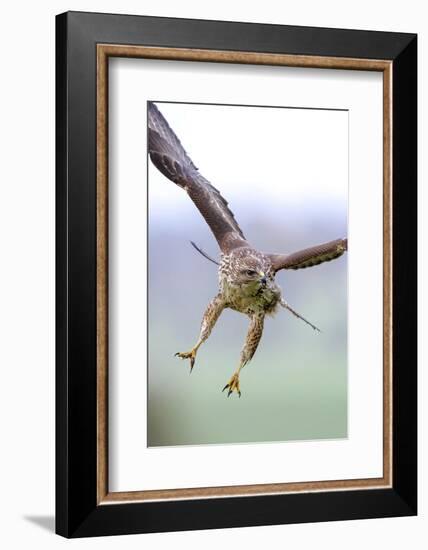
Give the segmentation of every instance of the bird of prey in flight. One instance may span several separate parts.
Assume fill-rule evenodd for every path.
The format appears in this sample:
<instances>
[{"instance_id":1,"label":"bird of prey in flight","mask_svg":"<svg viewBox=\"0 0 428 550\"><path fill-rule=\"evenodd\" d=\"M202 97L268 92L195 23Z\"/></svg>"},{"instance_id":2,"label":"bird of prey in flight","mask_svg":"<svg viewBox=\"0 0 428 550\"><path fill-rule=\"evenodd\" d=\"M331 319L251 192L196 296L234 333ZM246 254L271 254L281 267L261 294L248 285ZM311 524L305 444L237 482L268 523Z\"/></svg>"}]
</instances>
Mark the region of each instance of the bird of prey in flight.
<instances>
[{"instance_id":1,"label":"bird of prey in flight","mask_svg":"<svg viewBox=\"0 0 428 550\"><path fill-rule=\"evenodd\" d=\"M242 368L252 359L262 336L265 316L272 314L281 306L289 310L292 314L306 322L315 330L319 330L291 308L282 296L280 288L275 281L275 276L278 271L284 269L300 269L314 266L341 257L347 249L347 239L338 239L289 254L275 254L262 252L254 248L246 239L224 197L208 180L203 177L184 149L180 141L154 102L148 102L148 151L151 161L164 176L185 190L206 221L218 243L221 251L220 262L210 259L219 265L219 291L206 308L202 321L198 340L190 351L176 353L177 357L190 360L190 371L194 367L196 355L199 348L208 338L216 322L226 307L249 316L249 327L245 342L240 355L239 365L223 389L229 397L234 391L241 397L239 376ZM206 257L206 253L194 246Z\"/></svg>"}]
</instances>

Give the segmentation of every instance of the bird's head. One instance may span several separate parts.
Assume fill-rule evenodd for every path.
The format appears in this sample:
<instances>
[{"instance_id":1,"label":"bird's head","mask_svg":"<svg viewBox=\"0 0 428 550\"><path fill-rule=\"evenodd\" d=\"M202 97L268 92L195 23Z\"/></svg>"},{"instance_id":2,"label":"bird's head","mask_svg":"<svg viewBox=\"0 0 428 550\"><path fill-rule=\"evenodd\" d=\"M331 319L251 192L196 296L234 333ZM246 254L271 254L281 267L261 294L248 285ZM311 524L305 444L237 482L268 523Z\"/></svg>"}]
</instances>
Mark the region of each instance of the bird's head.
<instances>
[{"instance_id":1,"label":"bird's head","mask_svg":"<svg viewBox=\"0 0 428 550\"><path fill-rule=\"evenodd\" d=\"M242 287L246 287L250 291L256 291L260 289L266 288L272 285L274 275L269 261L263 254L257 254L253 253L247 253L239 254L234 263L234 282L238 284Z\"/></svg>"}]
</instances>

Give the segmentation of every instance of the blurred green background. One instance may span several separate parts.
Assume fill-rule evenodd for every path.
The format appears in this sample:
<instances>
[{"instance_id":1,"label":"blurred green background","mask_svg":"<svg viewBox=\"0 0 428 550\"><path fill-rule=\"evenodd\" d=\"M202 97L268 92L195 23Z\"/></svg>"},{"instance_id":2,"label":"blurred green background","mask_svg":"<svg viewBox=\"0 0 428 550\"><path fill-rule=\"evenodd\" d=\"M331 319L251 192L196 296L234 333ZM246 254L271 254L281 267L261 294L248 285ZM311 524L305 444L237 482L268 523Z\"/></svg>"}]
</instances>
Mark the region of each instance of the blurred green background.
<instances>
[{"instance_id":1,"label":"blurred green background","mask_svg":"<svg viewBox=\"0 0 428 550\"><path fill-rule=\"evenodd\" d=\"M321 329L319 334L281 307L275 317L267 317L263 337L254 358L241 372L241 399L235 393L228 398L221 391L238 365L239 355L246 335L248 320L244 315L228 310L223 312L209 339L199 350L193 372L189 376L189 363L173 356L176 351L188 351L197 340L202 316L207 304L218 291L217 267L198 254L188 242L193 240L214 257L218 258L218 246L201 216L185 193L167 180L150 165L149 170L149 266L148 313L149 317L148 362L148 446L166 446L347 438L347 257L305 270L279 272L277 278L285 299L301 314ZM287 200L287 190L270 198L268 184L262 196L236 193L237 186L228 193L228 183L211 179L228 200L248 240L261 251L288 252L347 235L347 213L346 204L347 174L336 174L342 178L345 191L339 200L317 197L313 200ZM173 208L166 208L162 193L171 197ZM192 151L182 135L178 134L191 155ZM332 150L332 157L325 159L326 169L336 153ZM209 176L200 163L202 175ZM168 120L177 131L170 116Z\"/></svg>"}]
</instances>

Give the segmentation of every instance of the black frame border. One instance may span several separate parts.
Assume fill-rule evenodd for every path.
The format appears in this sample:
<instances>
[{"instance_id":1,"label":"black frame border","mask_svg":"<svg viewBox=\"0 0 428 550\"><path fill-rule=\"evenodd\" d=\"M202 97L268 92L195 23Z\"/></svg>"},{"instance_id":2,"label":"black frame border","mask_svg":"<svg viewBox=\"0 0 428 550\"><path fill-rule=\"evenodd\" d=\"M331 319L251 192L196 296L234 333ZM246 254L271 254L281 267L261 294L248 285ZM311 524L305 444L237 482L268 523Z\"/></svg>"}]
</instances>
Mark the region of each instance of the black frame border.
<instances>
[{"instance_id":1,"label":"black frame border","mask_svg":"<svg viewBox=\"0 0 428 550\"><path fill-rule=\"evenodd\" d=\"M66 537L76 537L356 519L415 515L417 511L417 127L417 35L410 34L167 18L73 12L56 16L56 533ZM96 43L156 46L385 60L393 61L393 312L393 486L389 489L369 489L170 501L97 505L96 272Z\"/></svg>"}]
</instances>

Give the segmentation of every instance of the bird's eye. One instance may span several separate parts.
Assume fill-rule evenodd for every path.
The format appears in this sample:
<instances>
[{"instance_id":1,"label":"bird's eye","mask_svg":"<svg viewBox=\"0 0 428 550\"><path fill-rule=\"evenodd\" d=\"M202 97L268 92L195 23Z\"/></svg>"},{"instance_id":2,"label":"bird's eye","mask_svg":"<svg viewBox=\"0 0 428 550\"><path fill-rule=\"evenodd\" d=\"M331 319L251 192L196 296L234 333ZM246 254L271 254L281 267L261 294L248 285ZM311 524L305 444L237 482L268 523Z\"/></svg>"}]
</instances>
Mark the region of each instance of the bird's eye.
<instances>
[{"instance_id":1,"label":"bird's eye","mask_svg":"<svg viewBox=\"0 0 428 550\"><path fill-rule=\"evenodd\" d=\"M246 270L246 275L251 277L255 275L257 273L253 270L249 269L250 270Z\"/></svg>"}]
</instances>

